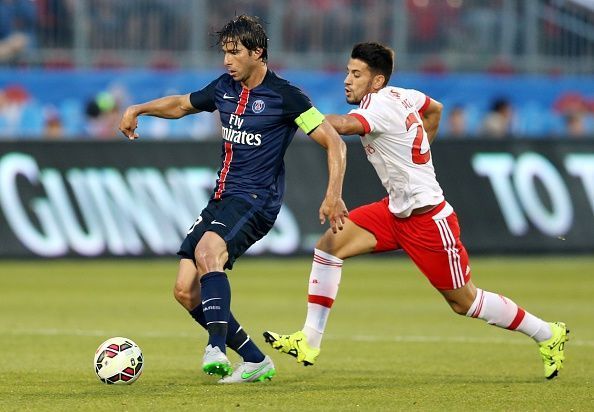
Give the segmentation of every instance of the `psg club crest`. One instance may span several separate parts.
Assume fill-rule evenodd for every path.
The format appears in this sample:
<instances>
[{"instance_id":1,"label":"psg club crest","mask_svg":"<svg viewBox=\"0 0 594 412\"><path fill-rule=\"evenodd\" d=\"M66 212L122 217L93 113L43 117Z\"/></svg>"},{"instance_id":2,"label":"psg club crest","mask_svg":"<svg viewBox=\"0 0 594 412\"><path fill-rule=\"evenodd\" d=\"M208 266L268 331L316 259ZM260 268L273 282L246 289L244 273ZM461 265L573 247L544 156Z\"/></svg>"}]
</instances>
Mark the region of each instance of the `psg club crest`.
<instances>
[{"instance_id":1,"label":"psg club crest","mask_svg":"<svg viewBox=\"0 0 594 412\"><path fill-rule=\"evenodd\" d=\"M265 104L263 100L259 99L255 101L254 101L252 105L252 111L257 114L257 113L261 113L265 108Z\"/></svg>"}]
</instances>

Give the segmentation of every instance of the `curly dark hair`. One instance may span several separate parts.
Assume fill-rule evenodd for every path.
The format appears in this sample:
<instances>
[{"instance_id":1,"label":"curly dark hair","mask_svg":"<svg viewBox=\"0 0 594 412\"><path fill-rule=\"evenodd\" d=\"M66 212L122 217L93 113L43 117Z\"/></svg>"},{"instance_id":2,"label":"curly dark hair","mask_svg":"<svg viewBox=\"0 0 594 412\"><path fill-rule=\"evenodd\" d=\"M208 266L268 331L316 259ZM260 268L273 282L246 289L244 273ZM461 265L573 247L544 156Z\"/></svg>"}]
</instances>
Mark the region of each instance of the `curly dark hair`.
<instances>
[{"instance_id":1,"label":"curly dark hair","mask_svg":"<svg viewBox=\"0 0 594 412\"><path fill-rule=\"evenodd\" d=\"M267 45L268 39L265 31L258 17L243 14L236 17L227 23L216 33L218 37L218 43L221 45L228 42L233 42L236 46L238 41L250 51L255 51L259 48L263 49L261 58L263 62L267 62Z\"/></svg>"}]
</instances>

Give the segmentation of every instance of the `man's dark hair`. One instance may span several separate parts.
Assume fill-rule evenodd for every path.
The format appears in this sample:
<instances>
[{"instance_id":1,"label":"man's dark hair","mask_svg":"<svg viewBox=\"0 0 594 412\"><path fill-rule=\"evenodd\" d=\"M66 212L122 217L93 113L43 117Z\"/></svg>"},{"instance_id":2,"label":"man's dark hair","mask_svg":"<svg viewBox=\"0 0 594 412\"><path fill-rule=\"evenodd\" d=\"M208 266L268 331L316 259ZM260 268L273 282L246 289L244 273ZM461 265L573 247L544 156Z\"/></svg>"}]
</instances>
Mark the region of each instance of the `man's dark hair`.
<instances>
[{"instance_id":1,"label":"man's dark hair","mask_svg":"<svg viewBox=\"0 0 594 412\"><path fill-rule=\"evenodd\" d=\"M375 75L380 74L386 78L384 86L388 84L390 78L394 68L394 58L395 54L392 49L379 43L374 42L358 43L353 48L351 55L351 58L360 60L366 63L369 67L371 72Z\"/></svg>"},{"instance_id":2,"label":"man's dark hair","mask_svg":"<svg viewBox=\"0 0 594 412\"><path fill-rule=\"evenodd\" d=\"M258 18L242 14L227 23L221 30L216 32L218 39L218 43L221 45L228 42L234 42L236 45L238 41L250 51L255 51L259 48L263 49L261 58L263 62L267 62L267 43L268 39L264 29Z\"/></svg>"}]
</instances>

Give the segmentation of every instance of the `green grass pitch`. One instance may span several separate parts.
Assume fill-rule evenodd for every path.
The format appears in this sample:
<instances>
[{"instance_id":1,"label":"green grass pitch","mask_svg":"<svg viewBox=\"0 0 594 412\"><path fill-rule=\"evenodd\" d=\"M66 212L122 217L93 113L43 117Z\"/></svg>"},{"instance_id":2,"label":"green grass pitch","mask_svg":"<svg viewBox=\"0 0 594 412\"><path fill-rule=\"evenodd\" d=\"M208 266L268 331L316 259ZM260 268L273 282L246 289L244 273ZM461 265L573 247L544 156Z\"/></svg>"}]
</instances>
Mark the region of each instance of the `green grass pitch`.
<instances>
[{"instance_id":1,"label":"green grass pitch","mask_svg":"<svg viewBox=\"0 0 594 412\"><path fill-rule=\"evenodd\" d=\"M278 375L270 382L222 387L199 370L207 334L174 302L171 291L177 268L176 259L152 260L0 261L0 411L114 411L128 411L335 410L544 410L594 410L594 257L473 258L473 281L480 287L506 295L531 312L548 320L564 320L571 330L565 367L556 380L545 381L536 345L525 336L488 326L484 322L455 315L407 259L396 256L351 259L345 263L339 296L332 311L321 354L315 367L302 367L292 357L274 352L260 337L265 328L289 334L303 326L310 259L240 259L231 273L233 311L252 337L275 362ZM144 374L131 386L102 385L93 373L92 360L96 348L105 338L122 335L137 341L145 356Z\"/></svg>"}]
</instances>

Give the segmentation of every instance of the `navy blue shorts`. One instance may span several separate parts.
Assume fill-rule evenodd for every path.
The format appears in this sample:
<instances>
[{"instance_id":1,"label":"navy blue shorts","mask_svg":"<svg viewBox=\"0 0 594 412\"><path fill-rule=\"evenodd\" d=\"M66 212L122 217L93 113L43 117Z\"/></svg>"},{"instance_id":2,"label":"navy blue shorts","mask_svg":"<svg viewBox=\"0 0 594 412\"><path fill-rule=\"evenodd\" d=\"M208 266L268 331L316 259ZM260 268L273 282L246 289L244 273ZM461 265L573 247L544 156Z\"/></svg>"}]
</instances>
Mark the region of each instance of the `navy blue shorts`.
<instances>
[{"instance_id":1,"label":"navy blue shorts","mask_svg":"<svg viewBox=\"0 0 594 412\"><path fill-rule=\"evenodd\" d=\"M231 196L218 200L210 200L208 204L188 232L177 254L182 258L192 259L195 264L195 248L204 233L208 231L214 232L223 238L227 245L228 259L224 266L225 269L232 269L234 261L246 251L249 247L268 233L274 224L274 220L262 213L262 205L251 203L240 197Z\"/></svg>"}]
</instances>

